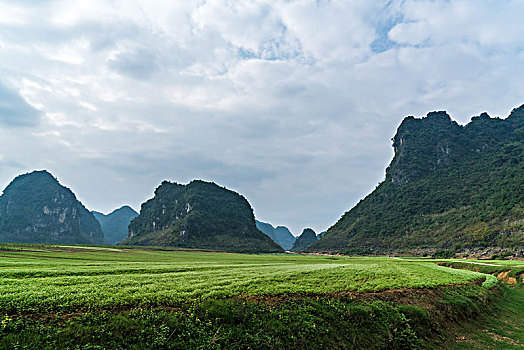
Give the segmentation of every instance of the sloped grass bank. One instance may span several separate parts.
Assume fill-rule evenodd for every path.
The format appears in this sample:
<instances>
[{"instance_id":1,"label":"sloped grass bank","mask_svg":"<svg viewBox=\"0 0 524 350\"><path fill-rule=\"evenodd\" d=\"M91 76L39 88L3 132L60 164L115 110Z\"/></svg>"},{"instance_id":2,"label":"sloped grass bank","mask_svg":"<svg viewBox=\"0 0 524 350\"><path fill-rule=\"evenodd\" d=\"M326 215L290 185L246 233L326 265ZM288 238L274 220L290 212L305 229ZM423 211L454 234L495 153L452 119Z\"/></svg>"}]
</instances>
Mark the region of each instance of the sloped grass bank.
<instances>
[{"instance_id":1,"label":"sloped grass bank","mask_svg":"<svg viewBox=\"0 0 524 350\"><path fill-rule=\"evenodd\" d=\"M271 349L416 349L437 348L446 341L449 329L466 320L474 319L488 309L491 301L500 294L500 287L487 288L478 282L474 283L425 289L388 291L373 293L347 294L324 296L290 296L284 299L264 298L251 299L245 298L209 299L186 304L177 309L159 308L146 309L140 308L118 312L79 313L70 315L24 316L4 316L0 328L0 348L33 349Z\"/></svg>"},{"instance_id":2,"label":"sloped grass bank","mask_svg":"<svg viewBox=\"0 0 524 350\"><path fill-rule=\"evenodd\" d=\"M494 349L507 350L524 348L524 261L508 261L443 261L438 264L454 268L470 270L495 276L504 284L497 287L502 293L490 305L486 312L481 313L480 317L473 318L467 322L461 322L443 348L450 349Z\"/></svg>"},{"instance_id":3,"label":"sloped grass bank","mask_svg":"<svg viewBox=\"0 0 524 350\"><path fill-rule=\"evenodd\" d=\"M515 350L524 348L524 285L520 283L503 287L504 295L497 299L490 308L491 312L485 313L470 322L462 323L456 331L456 335L446 348L453 349L486 349Z\"/></svg>"}]
</instances>

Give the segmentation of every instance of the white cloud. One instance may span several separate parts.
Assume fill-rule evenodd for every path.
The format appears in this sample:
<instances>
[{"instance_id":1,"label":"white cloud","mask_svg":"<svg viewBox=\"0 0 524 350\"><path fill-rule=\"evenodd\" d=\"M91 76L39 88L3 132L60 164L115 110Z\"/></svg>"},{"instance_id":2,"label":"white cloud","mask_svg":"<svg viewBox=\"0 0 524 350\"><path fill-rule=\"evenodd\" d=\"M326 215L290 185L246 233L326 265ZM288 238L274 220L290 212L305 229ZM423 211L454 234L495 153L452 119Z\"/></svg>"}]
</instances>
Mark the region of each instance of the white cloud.
<instances>
[{"instance_id":1,"label":"white cloud","mask_svg":"<svg viewBox=\"0 0 524 350\"><path fill-rule=\"evenodd\" d=\"M325 61L344 61L350 64L362 59L369 53L369 46L374 38L374 21L371 17L372 11L380 7L380 3L375 2L319 1L310 0L308 1L292 1L282 6L283 21L290 34L298 39L307 55L313 56L316 60Z\"/></svg>"},{"instance_id":2,"label":"white cloud","mask_svg":"<svg viewBox=\"0 0 524 350\"><path fill-rule=\"evenodd\" d=\"M221 0L211 0L205 2L202 6L198 6L193 12L192 18L197 27L201 31L214 31L220 34L225 41L236 47L257 52L269 41L277 39L283 35L284 29L278 15L272 6L270 1L232 2L225 2Z\"/></svg>"},{"instance_id":3,"label":"white cloud","mask_svg":"<svg viewBox=\"0 0 524 350\"><path fill-rule=\"evenodd\" d=\"M0 127L2 126L7 128L20 127L33 127L39 125L40 115L38 110L30 103L25 99L14 89L12 87L6 86L0 81Z\"/></svg>"},{"instance_id":4,"label":"white cloud","mask_svg":"<svg viewBox=\"0 0 524 350\"><path fill-rule=\"evenodd\" d=\"M0 3L0 25L22 25L28 23L27 14L24 8L17 5L13 3L7 3L3 2L5 3Z\"/></svg>"},{"instance_id":5,"label":"white cloud","mask_svg":"<svg viewBox=\"0 0 524 350\"><path fill-rule=\"evenodd\" d=\"M524 43L522 32L521 16L524 10L524 3L520 1L484 1L480 2L471 0L445 1L417 1L409 0L404 2L401 10L405 23L400 23L392 30L391 35L394 40L411 44L417 44L429 39L433 45L463 44L468 42L477 44L487 49L492 48L501 48L505 45L512 45Z\"/></svg>"}]
</instances>

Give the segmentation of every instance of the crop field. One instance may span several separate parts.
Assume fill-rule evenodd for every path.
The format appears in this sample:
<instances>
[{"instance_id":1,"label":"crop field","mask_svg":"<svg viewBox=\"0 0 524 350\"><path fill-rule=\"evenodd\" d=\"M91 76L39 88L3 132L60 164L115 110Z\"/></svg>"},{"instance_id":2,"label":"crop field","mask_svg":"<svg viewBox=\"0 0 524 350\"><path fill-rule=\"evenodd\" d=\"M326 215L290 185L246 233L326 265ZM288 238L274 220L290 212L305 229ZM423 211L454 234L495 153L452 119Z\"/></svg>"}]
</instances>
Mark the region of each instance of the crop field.
<instances>
[{"instance_id":1,"label":"crop field","mask_svg":"<svg viewBox=\"0 0 524 350\"><path fill-rule=\"evenodd\" d=\"M486 277L473 271L450 269L425 260L404 260L392 258L363 258L297 255L293 254L265 255L247 255L226 253L190 251L67 246L28 246L4 245L0 248L0 314L25 314L105 310L118 310L140 307L175 306L196 300L228 298L238 296L264 296L294 294L305 294L310 295L327 293L380 291L390 289L431 287L468 282ZM496 283L494 276L483 283Z\"/></svg>"}]
</instances>

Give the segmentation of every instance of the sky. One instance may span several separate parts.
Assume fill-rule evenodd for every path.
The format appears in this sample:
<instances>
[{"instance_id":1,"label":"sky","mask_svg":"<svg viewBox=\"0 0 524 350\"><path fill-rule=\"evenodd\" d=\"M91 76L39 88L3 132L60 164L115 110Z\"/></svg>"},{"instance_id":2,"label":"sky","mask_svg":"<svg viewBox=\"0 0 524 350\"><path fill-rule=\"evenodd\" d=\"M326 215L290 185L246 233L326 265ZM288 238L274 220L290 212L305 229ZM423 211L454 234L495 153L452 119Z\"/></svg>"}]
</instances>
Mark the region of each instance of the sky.
<instances>
[{"instance_id":1,"label":"sky","mask_svg":"<svg viewBox=\"0 0 524 350\"><path fill-rule=\"evenodd\" d=\"M393 157L391 139L404 116L422 117L431 111L445 110L461 125L482 112L506 118L512 109L524 104L524 0L389 1L263 0L241 1L224 0L172 1L6 1L0 0L0 184L3 189L16 175L38 169L48 169L64 185L70 188L88 209L107 213L127 203L138 211L163 179L185 184L193 179L212 181L245 195L259 220L289 227L296 236L307 226L319 232L327 229L385 178L385 169Z\"/></svg>"}]
</instances>

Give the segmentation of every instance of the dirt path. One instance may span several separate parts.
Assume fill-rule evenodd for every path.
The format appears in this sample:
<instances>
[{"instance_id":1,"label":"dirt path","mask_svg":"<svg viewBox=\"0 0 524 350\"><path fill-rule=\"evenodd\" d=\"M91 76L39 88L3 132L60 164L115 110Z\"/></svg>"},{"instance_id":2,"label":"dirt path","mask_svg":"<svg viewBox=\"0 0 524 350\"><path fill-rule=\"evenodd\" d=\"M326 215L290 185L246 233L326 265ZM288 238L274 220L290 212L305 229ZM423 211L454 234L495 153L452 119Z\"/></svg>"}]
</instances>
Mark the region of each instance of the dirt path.
<instances>
[{"instance_id":1,"label":"dirt path","mask_svg":"<svg viewBox=\"0 0 524 350\"><path fill-rule=\"evenodd\" d=\"M464 263L479 265L490 266L502 267L503 265L492 264L486 263L475 262L467 261L459 261L457 262Z\"/></svg>"}]
</instances>

